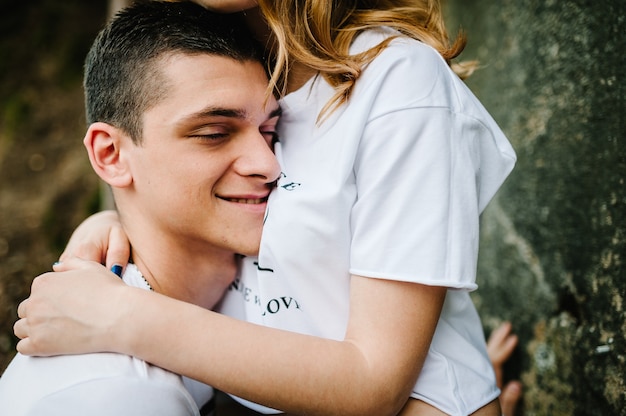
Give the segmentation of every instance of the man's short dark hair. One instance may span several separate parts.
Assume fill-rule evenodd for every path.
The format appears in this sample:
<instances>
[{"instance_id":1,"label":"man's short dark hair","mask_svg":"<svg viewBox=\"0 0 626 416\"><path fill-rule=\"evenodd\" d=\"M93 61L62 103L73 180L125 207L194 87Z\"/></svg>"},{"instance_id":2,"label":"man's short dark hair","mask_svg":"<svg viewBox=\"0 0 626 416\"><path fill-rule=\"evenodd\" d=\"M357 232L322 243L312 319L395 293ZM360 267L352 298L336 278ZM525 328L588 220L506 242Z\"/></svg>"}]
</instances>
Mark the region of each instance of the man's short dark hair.
<instances>
[{"instance_id":1,"label":"man's short dark hair","mask_svg":"<svg viewBox=\"0 0 626 416\"><path fill-rule=\"evenodd\" d=\"M86 116L89 124L99 121L108 123L126 131L136 143L141 141L143 114L160 100L168 90L166 80L160 70L159 59L178 53L189 54L210 54L227 57L240 61L262 60L262 52L239 15L214 13L192 2L177 2L142 0L120 11L97 36L86 58L84 80Z\"/></svg>"}]
</instances>

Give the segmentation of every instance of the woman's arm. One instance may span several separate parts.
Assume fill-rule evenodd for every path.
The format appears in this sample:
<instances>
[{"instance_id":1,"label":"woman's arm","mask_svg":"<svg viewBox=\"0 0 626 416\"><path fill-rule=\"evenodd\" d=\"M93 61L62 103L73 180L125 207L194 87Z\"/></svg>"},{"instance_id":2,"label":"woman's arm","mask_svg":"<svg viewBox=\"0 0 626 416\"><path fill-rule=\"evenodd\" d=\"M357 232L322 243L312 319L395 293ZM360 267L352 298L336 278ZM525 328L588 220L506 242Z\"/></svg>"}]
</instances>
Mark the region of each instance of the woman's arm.
<instances>
[{"instance_id":1,"label":"woman's arm","mask_svg":"<svg viewBox=\"0 0 626 416\"><path fill-rule=\"evenodd\" d=\"M82 222L73 233L64 251L60 257L61 262L72 257L78 257L87 260L98 262L105 265L110 269L115 264L125 267L128 262L130 254L130 245L128 240L119 220L118 213L113 210L107 210L92 215Z\"/></svg>"},{"instance_id":2,"label":"woman's arm","mask_svg":"<svg viewBox=\"0 0 626 416\"><path fill-rule=\"evenodd\" d=\"M296 414L380 415L397 413L407 400L425 359L445 295L443 288L353 276L350 319L344 341L336 341L281 331L238 321L198 309L163 305L154 307L153 314L160 314L161 335L156 336L152 329L145 330L150 320L133 329L140 332L127 339L129 352L176 372L197 378L217 388L255 402ZM169 351L168 357L162 357L162 350ZM155 348L165 338L166 345ZM186 347L181 354L182 338ZM158 312L170 307L170 313Z\"/></svg>"},{"instance_id":3,"label":"woman's arm","mask_svg":"<svg viewBox=\"0 0 626 416\"><path fill-rule=\"evenodd\" d=\"M24 354L50 354L113 351L133 355L177 373L198 379L221 390L267 406L298 414L380 415L397 413L406 401L423 365L445 297L446 288L354 276L351 282L350 319L344 341L334 341L260 326L240 321L188 304L146 291L125 286L99 265L72 260L72 264L80 264L82 270L43 275L35 280L31 297L20 305L19 314L23 318L15 326L16 335L23 338L17 349Z\"/></svg>"}]
</instances>

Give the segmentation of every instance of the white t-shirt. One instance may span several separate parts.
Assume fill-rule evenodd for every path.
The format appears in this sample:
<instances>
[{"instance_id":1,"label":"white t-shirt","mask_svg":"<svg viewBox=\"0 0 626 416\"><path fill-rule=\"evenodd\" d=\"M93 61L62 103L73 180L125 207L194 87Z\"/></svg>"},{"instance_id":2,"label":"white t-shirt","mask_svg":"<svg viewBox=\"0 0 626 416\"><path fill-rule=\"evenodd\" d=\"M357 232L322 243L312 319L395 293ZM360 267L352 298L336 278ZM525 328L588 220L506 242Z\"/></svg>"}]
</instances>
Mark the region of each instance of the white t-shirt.
<instances>
[{"instance_id":1,"label":"white t-shirt","mask_svg":"<svg viewBox=\"0 0 626 416\"><path fill-rule=\"evenodd\" d=\"M180 376L132 357L113 353L90 354L44 357L33 357L17 354L0 378L0 415L13 416L143 416L200 416L199 409L213 397L213 389L206 385ZM135 265L129 264L124 274L124 281L129 285L149 289Z\"/></svg>"},{"instance_id":2,"label":"white t-shirt","mask_svg":"<svg viewBox=\"0 0 626 416\"><path fill-rule=\"evenodd\" d=\"M319 113L334 91L322 78L315 78L282 100L283 115L279 125L280 142L275 149L283 171L276 190L271 195L258 259L246 258L241 275L229 289L221 311L262 325L338 340L343 339L348 321L350 274L449 287L447 298L423 369L412 395L452 415L467 415L499 396L486 348L481 324L468 292L475 289L480 214L515 165L515 154L508 140L485 109L434 49L418 41L398 37L364 70L347 105L340 106L322 125L315 124ZM381 30L362 33L352 47L352 53L369 49L394 32Z\"/></svg>"}]
</instances>

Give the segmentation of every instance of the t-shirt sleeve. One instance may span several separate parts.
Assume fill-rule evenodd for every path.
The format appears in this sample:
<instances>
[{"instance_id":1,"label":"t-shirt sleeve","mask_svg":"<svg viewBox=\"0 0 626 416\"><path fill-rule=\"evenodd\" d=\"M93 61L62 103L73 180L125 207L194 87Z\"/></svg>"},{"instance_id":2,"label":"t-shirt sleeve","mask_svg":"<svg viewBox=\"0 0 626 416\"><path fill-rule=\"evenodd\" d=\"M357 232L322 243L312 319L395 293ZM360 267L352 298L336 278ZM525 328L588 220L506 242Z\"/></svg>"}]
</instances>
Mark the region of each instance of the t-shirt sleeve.
<instances>
[{"instance_id":1,"label":"t-shirt sleeve","mask_svg":"<svg viewBox=\"0 0 626 416\"><path fill-rule=\"evenodd\" d=\"M172 384L153 380L122 377L95 380L73 386L43 397L30 409L28 416L44 415L53 416L109 416L113 415L118 416L196 416L200 414L190 396Z\"/></svg>"},{"instance_id":2,"label":"t-shirt sleeve","mask_svg":"<svg viewBox=\"0 0 626 416\"><path fill-rule=\"evenodd\" d=\"M481 123L442 107L416 107L390 112L371 120L365 128L355 166L358 198L353 208L351 224L353 232L351 252L351 274L472 290L476 288L475 279L479 219L477 171L480 162L475 144L480 135L488 134Z\"/></svg>"},{"instance_id":3,"label":"t-shirt sleeve","mask_svg":"<svg viewBox=\"0 0 626 416\"><path fill-rule=\"evenodd\" d=\"M352 274L470 290L476 289L476 269L478 250L479 216L514 166L515 156L510 144L491 116L435 50L419 42L403 38L395 40L370 64L357 84L352 98L369 116L361 135L354 165L357 195L351 214L352 237L350 258Z\"/></svg>"}]
</instances>

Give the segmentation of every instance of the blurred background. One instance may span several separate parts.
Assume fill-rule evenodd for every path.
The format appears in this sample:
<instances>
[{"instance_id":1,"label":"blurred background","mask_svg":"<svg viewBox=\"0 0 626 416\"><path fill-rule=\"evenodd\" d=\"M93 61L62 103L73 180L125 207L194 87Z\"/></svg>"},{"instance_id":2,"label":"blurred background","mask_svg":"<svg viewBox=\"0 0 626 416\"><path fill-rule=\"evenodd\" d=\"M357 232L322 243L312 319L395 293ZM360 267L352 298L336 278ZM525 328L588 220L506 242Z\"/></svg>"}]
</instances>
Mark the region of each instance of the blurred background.
<instances>
[{"instance_id":1,"label":"blurred background","mask_svg":"<svg viewBox=\"0 0 626 416\"><path fill-rule=\"evenodd\" d=\"M2 370L13 353L15 342L12 333L12 325L16 317L16 304L28 295L32 278L49 269L59 255L73 228L90 212L98 208L98 182L91 170L81 143L85 128L81 82L83 60L90 45L107 16L107 1L65 1L37 0L26 2L3 2L0 17L0 349Z\"/></svg>"},{"instance_id":2,"label":"blurred background","mask_svg":"<svg viewBox=\"0 0 626 416\"><path fill-rule=\"evenodd\" d=\"M446 0L445 4L451 32L462 26L470 41L461 59L479 59L482 68L466 82L508 135L518 154L518 165L482 218L482 236L478 276L479 290L472 294L488 333L505 319L511 321L521 341L506 369L506 377L523 380L525 397L517 415L626 415L626 276L624 265L626 258L626 81L626 1L620 0L592 2L587 0ZM77 223L101 207L101 187L90 167L81 143L85 128L81 82L83 57L112 10L124 3L101 0L32 0L24 3L0 0L5 11L0 16L0 372L13 356L16 340L12 333L17 304L28 295L32 278L50 269Z\"/></svg>"}]
</instances>

